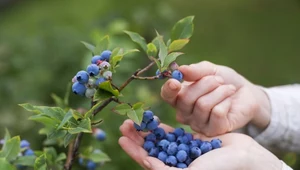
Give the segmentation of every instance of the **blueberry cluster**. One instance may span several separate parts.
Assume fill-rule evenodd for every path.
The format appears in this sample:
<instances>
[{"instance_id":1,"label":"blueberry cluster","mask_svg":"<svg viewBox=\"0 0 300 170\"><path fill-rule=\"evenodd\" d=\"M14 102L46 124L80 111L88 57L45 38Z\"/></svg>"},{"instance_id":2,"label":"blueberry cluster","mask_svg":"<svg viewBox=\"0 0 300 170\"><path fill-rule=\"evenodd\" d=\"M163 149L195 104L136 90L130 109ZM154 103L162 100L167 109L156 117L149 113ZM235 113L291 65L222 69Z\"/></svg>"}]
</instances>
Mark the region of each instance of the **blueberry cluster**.
<instances>
[{"instance_id":1,"label":"blueberry cluster","mask_svg":"<svg viewBox=\"0 0 300 170\"><path fill-rule=\"evenodd\" d=\"M97 140L101 141L104 141L106 138L106 133L101 129L97 128L93 128L92 133L93 131L93 135Z\"/></svg>"},{"instance_id":2,"label":"blueberry cluster","mask_svg":"<svg viewBox=\"0 0 300 170\"><path fill-rule=\"evenodd\" d=\"M78 163L82 166L84 166L88 169L86 170L95 170L97 167L98 165L98 167L103 165L105 163L103 162L97 163L90 159L86 159L82 157L80 157L78 161L80 162ZM101 152L102 152L101 150L97 149L93 151L94 153Z\"/></svg>"},{"instance_id":3,"label":"blueberry cluster","mask_svg":"<svg viewBox=\"0 0 300 170\"><path fill-rule=\"evenodd\" d=\"M33 156L34 155L34 151L31 149L30 148L30 143L26 140L21 140L20 143L20 147L23 152L19 155L28 156Z\"/></svg>"},{"instance_id":4,"label":"blueberry cluster","mask_svg":"<svg viewBox=\"0 0 300 170\"><path fill-rule=\"evenodd\" d=\"M179 81L182 81L183 77L183 74L178 70L178 66L176 62L174 62L170 64L169 69L171 70L165 70L161 72L159 69L156 71L156 75L159 76L159 79L163 79L167 77L171 77Z\"/></svg>"},{"instance_id":5,"label":"blueberry cluster","mask_svg":"<svg viewBox=\"0 0 300 170\"><path fill-rule=\"evenodd\" d=\"M87 66L86 72L84 69L80 71L73 77L72 82L73 82L72 89L73 93L74 93L81 96L85 96L88 98L92 98L94 95L99 84L103 82L112 78L112 73L110 70L110 63L109 63L112 51L106 50L99 55L93 56L91 60L91 64Z\"/></svg>"},{"instance_id":6,"label":"blueberry cluster","mask_svg":"<svg viewBox=\"0 0 300 170\"><path fill-rule=\"evenodd\" d=\"M192 133L186 133L183 128L177 128L172 132L167 132L162 128L158 127L158 123L156 123L154 130L153 127L150 129L148 127L149 122L155 121L154 117L153 112L149 111L145 111L143 116L143 121L141 125L133 124L138 131L143 130L149 130L152 132L146 136L144 140L143 148L148 152L149 156L156 157L167 165L172 167L185 168L189 166L192 162L200 156L214 149L220 148L222 144L222 141L218 139L214 139L210 141L203 141L199 139L194 139Z\"/></svg>"}]
</instances>

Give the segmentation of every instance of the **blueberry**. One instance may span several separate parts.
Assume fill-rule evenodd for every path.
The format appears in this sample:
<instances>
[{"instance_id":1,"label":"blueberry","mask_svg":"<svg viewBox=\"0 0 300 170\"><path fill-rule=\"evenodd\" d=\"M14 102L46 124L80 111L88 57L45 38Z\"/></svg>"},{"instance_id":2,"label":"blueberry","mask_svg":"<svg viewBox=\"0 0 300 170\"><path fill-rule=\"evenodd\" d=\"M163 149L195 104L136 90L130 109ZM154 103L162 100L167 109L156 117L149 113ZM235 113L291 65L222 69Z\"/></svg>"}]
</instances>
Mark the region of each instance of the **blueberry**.
<instances>
[{"instance_id":1,"label":"blueberry","mask_svg":"<svg viewBox=\"0 0 300 170\"><path fill-rule=\"evenodd\" d=\"M153 130L157 128L158 126L158 122L155 120L151 120L153 121L148 122L146 128L149 130Z\"/></svg>"},{"instance_id":2,"label":"blueberry","mask_svg":"<svg viewBox=\"0 0 300 170\"><path fill-rule=\"evenodd\" d=\"M188 139L189 141L193 140L193 135L190 133L185 133L185 135Z\"/></svg>"},{"instance_id":3,"label":"blueberry","mask_svg":"<svg viewBox=\"0 0 300 170\"><path fill-rule=\"evenodd\" d=\"M95 56L93 56L91 60L92 65L93 64L97 64L98 61L101 60L101 56L97 55Z\"/></svg>"},{"instance_id":4,"label":"blueberry","mask_svg":"<svg viewBox=\"0 0 300 170\"><path fill-rule=\"evenodd\" d=\"M159 153L159 149L155 147L153 148L151 148L149 152L149 156L156 157L157 157Z\"/></svg>"},{"instance_id":5,"label":"blueberry","mask_svg":"<svg viewBox=\"0 0 300 170\"><path fill-rule=\"evenodd\" d=\"M95 64L91 64L87 67L87 71L90 76L97 76L98 75L100 71L98 66Z\"/></svg>"},{"instance_id":6,"label":"blueberry","mask_svg":"<svg viewBox=\"0 0 300 170\"><path fill-rule=\"evenodd\" d=\"M192 160L189 156L186 161L185 162L185 163L187 166L191 164L193 162L193 158Z\"/></svg>"},{"instance_id":7,"label":"blueberry","mask_svg":"<svg viewBox=\"0 0 300 170\"><path fill-rule=\"evenodd\" d=\"M187 136L178 136L177 140L175 141L179 144L184 143L184 144L188 144L189 140L188 140Z\"/></svg>"},{"instance_id":8,"label":"blueberry","mask_svg":"<svg viewBox=\"0 0 300 170\"><path fill-rule=\"evenodd\" d=\"M88 72L81 70L83 71L79 71L76 75L76 78L79 83L84 84L88 83L89 77L89 76Z\"/></svg>"},{"instance_id":9,"label":"blueberry","mask_svg":"<svg viewBox=\"0 0 300 170\"><path fill-rule=\"evenodd\" d=\"M166 77L162 74L161 73L159 70L159 68L156 72L156 76L160 75L159 76L159 79L164 79Z\"/></svg>"},{"instance_id":10,"label":"blueberry","mask_svg":"<svg viewBox=\"0 0 300 170\"><path fill-rule=\"evenodd\" d=\"M26 148L30 147L30 143L26 140L21 140L20 145L21 148Z\"/></svg>"},{"instance_id":11,"label":"blueberry","mask_svg":"<svg viewBox=\"0 0 300 170\"><path fill-rule=\"evenodd\" d=\"M198 144L199 147L202 145L203 141L199 139L195 139L195 140Z\"/></svg>"},{"instance_id":12,"label":"blueberry","mask_svg":"<svg viewBox=\"0 0 300 170\"><path fill-rule=\"evenodd\" d=\"M163 128L157 127L159 128L157 128L152 132L156 135L157 139L163 139L165 136L165 132Z\"/></svg>"},{"instance_id":13,"label":"blueberry","mask_svg":"<svg viewBox=\"0 0 300 170\"><path fill-rule=\"evenodd\" d=\"M190 153L190 157L193 159L197 158L202 154L201 149L197 147L193 147L192 149L191 147Z\"/></svg>"},{"instance_id":14,"label":"blueberry","mask_svg":"<svg viewBox=\"0 0 300 170\"><path fill-rule=\"evenodd\" d=\"M103 77L106 79L111 79L112 77L112 72L110 71L106 71L103 73Z\"/></svg>"},{"instance_id":15,"label":"blueberry","mask_svg":"<svg viewBox=\"0 0 300 170\"><path fill-rule=\"evenodd\" d=\"M111 65L106 61L104 61L100 63L99 67L102 69L109 69Z\"/></svg>"},{"instance_id":16,"label":"blueberry","mask_svg":"<svg viewBox=\"0 0 300 170\"><path fill-rule=\"evenodd\" d=\"M76 95L84 96L87 88L86 87L85 85L78 83L80 82L76 82L72 85L72 89L73 93L78 94Z\"/></svg>"},{"instance_id":17,"label":"blueberry","mask_svg":"<svg viewBox=\"0 0 300 170\"><path fill-rule=\"evenodd\" d=\"M174 133L176 137L183 136L185 132L183 128L176 128L174 131Z\"/></svg>"},{"instance_id":18,"label":"blueberry","mask_svg":"<svg viewBox=\"0 0 300 170\"><path fill-rule=\"evenodd\" d=\"M165 151L161 151L161 153L160 151L157 158L163 162L165 163L168 156L166 152Z\"/></svg>"},{"instance_id":19,"label":"blueberry","mask_svg":"<svg viewBox=\"0 0 300 170\"><path fill-rule=\"evenodd\" d=\"M188 145L184 144L180 144L179 146L178 144L178 150L183 150L187 153L191 152L190 151L190 149Z\"/></svg>"},{"instance_id":20,"label":"blueberry","mask_svg":"<svg viewBox=\"0 0 300 170\"><path fill-rule=\"evenodd\" d=\"M143 146L143 147L146 151L150 151L150 149L155 147L155 144L151 141L146 141Z\"/></svg>"},{"instance_id":21,"label":"blueberry","mask_svg":"<svg viewBox=\"0 0 300 170\"><path fill-rule=\"evenodd\" d=\"M100 141L104 141L106 138L106 134L103 130L99 129L97 129L94 131L94 135L96 139Z\"/></svg>"},{"instance_id":22,"label":"blueberry","mask_svg":"<svg viewBox=\"0 0 300 170\"><path fill-rule=\"evenodd\" d=\"M80 157L78 161L80 165L83 165L84 163L84 159Z\"/></svg>"},{"instance_id":23,"label":"blueberry","mask_svg":"<svg viewBox=\"0 0 300 170\"><path fill-rule=\"evenodd\" d=\"M213 149L216 149L221 147L222 143L223 142L219 139L212 139L214 140L210 140L212 141L210 142L212 146Z\"/></svg>"},{"instance_id":24,"label":"blueberry","mask_svg":"<svg viewBox=\"0 0 300 170\"><path fill-rule=\"evenodd\" d=\"M154 116L153 112L149 110L146 110L143 114L143 122L147 123L151 121L152 119L153 121L153 116Z\"/></svg>"},{"instance_id":25,"label":"blueberry","mask_svg":"<svg viewBox=\"0 0 300 170\"><path fill-rule=\"evenodd\" d=\"M196 140L193 140L189 142L189 144L190 148L195 147L200 147L197 142Z\"/></svg>"},{"instance_id":26,"label":"blueberry","mask_svg":"<svg viewBox=\"0 0 300 170\"><path fill-rule=\"evenodd\" d=\"M187 165L184 163L177 163L176 167L179 168L183 168L181 169L186 168L187 168Z\"/></svg>"},{"instance_id":27,"label":"blueberry","mask_svg":"<svg viewBox=\"0 0 300 170\"><path fill-rule=\"evenodd\" d=\"M178 70L174 70L172 73L172 78L173 78L179 81L182 81L183 77L183 74Z\"/></svg>"},{"instance_id":28,"label":"blueberry","mask_svg":"<svg viewBox=\"0 0 300 170\"><path fill-rule=\"evenodd\" d=\"M30 156L34 155L34 151L32 149L28 149L24 152L24 156Z\"/></svg>"},{"instance_id":29,"label":"blueberry","mask_svg":"<svg viewBox=\"0 0 300 170\"><path fill-rule=\"evenodd\" d=\"M181 150L177 152L176 157L178 161L178 162L182 162L186 161L186 160L188 156L187 152L183 151L185 150Z\"/></svg>"},{"instance_id":30,"label":"blueberry","mask_svg":"<svg viewBox=\"0 0 300 170\"><path fill-rule=\"evenodd\" d=\"M97 79L95 83L97 87L98 85L99 87L99 83L100 84L106 81L107 80L103 77L101 77Z\"/></svg>"},{"instance_id":31,"label":"blueberry","mask_svg":"<svg viewBox=\"0 0 300 170\"><path fill-rule=\"evenodd\" d=\"M88 161L86 166L88 170L95 170L96 168L96 163L91 160Z\"/></svg>"},{"instance_id":32,"label":"blueberry","mask_svg":"<svg viewBox=\"0 0 300 170\"><path fill-rule=\"evenodd\" d=\"M113 53L109 50L106 50L102 52L101 55L101 60L104 60L109 61L110 59L111 53Z\"/></svg>"},{"instance_id":33,"label":"blueberry","mask_svg":"<svg viewBox=\"0 0 300 170\"><path fill-rule=\"evenodd\" d=\"M135 123L134 122L134 127L135 127L137 131L142 131L146 129L146 125L143 121L141 124L142 125L139 125Z\"/></svg>"},{"instance_id":34,"label":"blueberry","mask_svg":"<svg viewBox=\"0 0 300 170\"><path fill-rule=\"evenodd\" d=\"M166 134L166 139L170 142L175 142L176 141L176 137L173 133L170 133Z\"/></svg>"},{"instance_id":35,"label":"blueberry","mask_svg":"<svg viewBox=\"0 0 300 170\"><path fill-rule=\"evenodd\" d=\"M162 140L158 143L158 145L159 149L165 151L167 151L170 144L170 142L168 140L164 139Z\"/></svg>"},{"instance_id":36,"label":"blueberry","mask_svg":"<svg viewBox=\"0 0 300 170\"><path fill-rule=\"evenodd\" d=\"M165 163L169 166L176 166L177 164L177 160L175 156L168 156Z\"/></svg>"},{"instance_id":37,"label":"blueberry","mask_svg":"<svg viewBox=\"0 0 300 170\"><path fill-rule=\"evenodd\" d=\"M96 92L96 89L92 88L87 88L85 94L86 97L88 98L92 98Z\"/></svg>"},{"instance_id":38,"label":"blueberry","mask_svg":"<svg viewBox=\"0 0 300 170\"><path fill-rule=\"evenodd\" d=\"M210 142L204 141L200 147L201 150L203 154L209 152L211 149L212 151L212 146Z\"/></svg>"},{"instance_id":39,"label":"blueberry","mask_svg":"<svg viewBox=\"0 0 300 170\"><path fill-rule=\"evenodd\" d=\"M149 134L145 137L145 141L150 141L155 142L156 141L156 137L155 134L151 133Z\"/></svg>"},{"instance_id":40,"label":"blueberry","mask_svg":"<svg viewBox=\"0 0 300 170\"><path fill-rule=\"evenodd\" d=\"M175 155L176 154L178 150L178 146L176 142L171 142L168 147L167 149L167 153L170 155Z\"/></svg>"}]
</instances>

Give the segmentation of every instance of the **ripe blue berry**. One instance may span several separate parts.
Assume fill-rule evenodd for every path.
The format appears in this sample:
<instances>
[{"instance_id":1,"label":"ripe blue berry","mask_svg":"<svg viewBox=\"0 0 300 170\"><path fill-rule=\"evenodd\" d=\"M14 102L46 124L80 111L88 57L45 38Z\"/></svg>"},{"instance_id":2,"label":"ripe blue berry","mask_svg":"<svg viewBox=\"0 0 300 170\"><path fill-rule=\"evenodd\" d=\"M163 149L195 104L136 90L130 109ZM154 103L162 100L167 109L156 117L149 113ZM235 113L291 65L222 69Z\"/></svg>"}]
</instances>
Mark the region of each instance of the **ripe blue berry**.
<instances>
[{"instance_id":1,"label":"ripe blue berry","mask_svg":"<svg viewBox=\"0 0 300 170\"><path fill-rule=\"evenodd\" d=\"M176 166L177 164L177 160L175 156L168 156L166 160L166 164L170 166Z\"/></svg>"},{"instance_id":2,"label":"ripe blue berry","mask_svg":"<svg viewBox=\"0 0 300 170\"><path fill-rule=\"evenodd\" d=\"M96 168L96 163L91 160L88 161L86 166L88 170L95 170Z\"/></svg>"},{"instance_id":3,"label":"ripe blue berry","mask_svg":"<svg viewBox=\"0 0 300 170\"><path fill-rule=\"evenodd\" d=\"M161 151L161 153L160 151L157 158L163 162L165 163L168 156L166 152L165 151Z\"/></svg>"},{"instance_id":4,"label":"ripe blue berry","mask_svg":"<svg viewBox=\"0 0 300 170\"><path fill-rule=\"evenodd\" d=\"M179 168L183 168L181 169L186 168L187 168L187 165L184 163L177 163L176 167Z\"/></svg>"},{"instance_id":5,"label":"ripe blue berry","mask_svg":"<svg viewBox=\"0 0 300 170\"><path fill-rule=\"evenodd\" d=\"M164 139L162 140L158 143L158 145L159 149L165 151L167 151L170 144L170 142L165 139Z\"/></svg>"},{"instance_id":6,"label":"ripe blue berry","mask_svg":"<svg viewBox=\"0 0 300 170\"><path fill-rule=\"evenodd\" d=\"M79 82L75 82L72 86L72 89L73 93L77 94L78 95L84 96L87 88L86 87L84 84L80 84Z\"/></svg>"},{"instance_id":7,"label":"ripe blue berry","mask_svg":"<svg viewBox=\"0 0 300 170\"><path fill-rule=\"evenodd\" d=\"M176 141L176 137L173 133L170 133L166 134L166 139L171 142L175 142Z\"/></svg>"},{"instance_id":8,"label":"ripe blue berry","mask_svg":"<svg viewBox=\"0 0 300 170\"><path fill-rule=\"evenodd\" d=\"M155 147L153 148L151 148L149 152L149 156L156 157L157 157L159 153L159 149Z\"/></svg>"},{"instance_id":9,"label":"ripe blue berry","mask_svg":"<svg viewBox=\"0 0 300 170\"><path fill-rule=\"evenodd\" d=\"M210 142L204 141L200 147L201 150L203 154L208 152L212 150L212 146Z\"/></svg>"},{"instance_id":10,"label":"ripe blue berry","mask_svg":"<svg viewBox=\"0 0 300 170\"><path fill-rule=\"evenodd\" d=\"M146 110L143 114L143 122L147 123L151 121L152 119L153 121L153 116L154 116L153 112L150 110Z\"/></svg>"},{"instance_id":11,"label":"ripe blue berry","mask_svg":"<svg viewBox=\"0 0 300 170\"><path fill-rule=\"evenodd\" d=\"M182 81L183 77L183 74L178 70L174 70L172 73L172 78L173 78L179 81Z\"/></svg>"},{"instance_id":12,"label":"ripe blue berry","mask_svg":"<svg viewBox=\"0 0 300 170\"><path fill-rule=\"evenodd\" d=\"M185 162L185 163L187 166L191 164L193 162L193 158L192 160L189 156L186 161Z\"/></svg>"},{"instance_id":13,"label":"ripe blue berry","mask_svg":"<svg viewBox=\"0 0 300 170\"><path fill-rule=\"evenodd\" d=\"M97 79L95 83L97 87L98 85L99 87L99 83L100 84L106 81L107 80L103 77L101 77Z\"/></svg>"},{"instance_id":14,"label":"ripe blue berry","mask_svg":"<svg viewBox=\"0 0 300 170\"><path fill-rule=\"evenodd\" d=\"M148 122L146 128L149 130L153 130L157 128L158 126L158 122L155 120L151 120L153 121Z\"/></svg>"},{"instance_id":15,"label":"ripe blue berry","mask_svg":"<svg viewBox=\"0 0 300 170\"><path fill-rule=\"evenodd\" d=\"M146 123L142 122L141 125L139 125L135 123L134 124L135 129L138 131L144 131L146 128Z\"/></svg>"},{"instance_id":16,"label":"ripe blue berry","mask_svg":"<svg viewBox=\"0 0 300 170\"><path fill-rule=\"evenodd\" d=\"M200 147L197 142L196 140L193 140L189 142L189 144L190 148L195 147Z\"/></svg>"},{"instance_id":17,"label":"ripe blue berry","mask_svg":"<svg viewBox=\"0 0 300 170\"><path fill-rule=\"evenodd\" d=\"M184 143L184 144L188 144L189 140L188 140L187 136L178 136L177 140L175 141L179 144Z\"/></svg>"},{"instance_id":18,"label":"ripe blue berry","mask_svg":"<svg viewBox=\"0 0 300 170\"><path fill-rule=\"evenodd\" d=\"M143 146L143 147L146 151L150 151L150 149L155 147L155 144L151 141L146 141Z\"/></svg>"},{"instance_id":19,"label":"ripe blue berry","mask_svg":"<svg viewBox=\"0 0 300 170\"><path fill-rule=\"evenodd\" d=\"M185 144L181 144L179 145L178 146L178 150L183 150L187 153L189 154L190 150L189 146Z\"/></svg>"},{"instance_id":20,"label":"ripe blue berry","mask_svg":"<svg viewBox=\"0 0 300 170\"><path fill-rule=\"evenodd\" d=\"M185 132L183 128L176 128L173 133L174 133L176 137L183 136Z\"/></svg>"},{"instance_id":21,"label":"ripe blue berry","mask_svg":"<svg viewBox=\"0 0 300 170\"><path fill-rule=\"evenodd\" d=\"M197 147L192 147L194 148L191 148L190 152L190 156L193 160L194 159L200 156L202 152L201 153L201 149Z\"/></svg>"},{"instance_id":22,"label":"ripe blue berry","mask_svg":"<svg viewBox=\"0 0 300 170\"><path fill-rule=\"evenodd\" d=\"M89 74L85 71L81 70L83 71L79 71L76 75L76 78L79 83L84 84L88 83L89 78Z\"/></svg>"},{"instance_id":23,"label":"ripe blue berry","mask_svg":"<svg viewBox=\"0 0 300 170\"><path fill-rule=\"evenodd\" d=\"M21 148L29 148L30 147L30 143L26 140L21 140L20 145Z\"/></svg>"},{"instance_id":24,"label":"ripe blue berry","mask_svg":"<svg viewBox=\"0 0 300 170\"><path fill-rule=\"evenodd\" d=\"M97 76L98 75L100 71L98 66L95 64L91 64L87 67L87 71L90 76Z\"/></svg>"},{"instance_id":25,"label":"ripe blue berry","mask_svg":"<svg viewBox=\"0 0 300 170\"><path fill-rule=\"evenodd\" d=\"M167 149L167 153L170 155L175 155L176 154L178 150L178 146L176 142L171 142L168 147Z\"/></svg>"},{"instance_id":26,"label":"ripe blue berry","mask_svg":"<svg viewBox=\"0 0 300 170\"><path fill-rule=\"evenodd\" d=\"M156 76L160 75L159 76L159 79L164 79L166 77L162 74L161 73L159 70L159 68L156 72Z\"/></svg>"},{"instance_id":27,"label":"ripe blue berry","mask_svg":"<svg viewBox=\"0 0 300 170\"><path fill-rule=\"evenodd\" d=\"M163 139L165 136L165 132L163 128L157 127L159 128L156 128L153 132L155 135L157 139Z\"/></svg>"},{"instance_id":28,"label":"ripe blue berry","mask_svg":"<svg viewBox=\"0 0 300 170\"><path fill-rule=\"evenodd\" d=\"M223 142L219 139L213 139L212 141L211 139L211 144L213 149L216 149L221 147L222 143Z\"/></svg>"},{"instance_id":29,"label":"ripe blue berry","mask_svg":"<svg viewBox=\"0 0 300 170\"><path fill-rule=\"evenodd\" d=\"M146 142L147 141L149 141L156 142L156 138L155 134L151 133L149 134L145 137Z\"/></svg>"},{"instance_id":30,"label":"ripe blue berry","mask_svg":"<svg viewBox=\"0 0 300 170\"><path fill-rule=\"evenodd\" d=\"M80 165L83 165L84 163L84 159L80 157L78 161Z\"/></svg>"},{"instance_id":31,"label":"ripe blue berry","mask_svg":"<svg viewBox=\"0 0 300 170\"><path fill-rule=\"evenodd\" d=\"M178 162L182 162L186 161L187 157L188 157L187 152L183 151L185 150L181 150L177 152L176 157L178 161Z\"/></svg>"},{"instance_id":32,"label":"ripe blue berry","mask_svg":"<svg viewBox=\"0 0 300 170\"><path fill-rule=\"evenodd\" d=\"M202 145L203 141L199 139L195 139L195 140L198 144L199 147Z\"/></svg>"},{"instance_id":33,"label":"ripe blue berry","mask_svg":"<svg viewBox=\"0 0 300 170\"><path fill-rule=\"evenodd\" d=\"M106 133L102 130L98 128L96 128L95 130L94 128L93 134L97 140L102 141L104 141L106 138Z\"/></svg>"},{"instance_id":34,"label":"ripe blue berry","mask_svg":"<svg viewBox=\"0 0 300 170\"><path fill-rule=\"evenodd\" d=\"M112 52L110 50L106 50L102 52L101 55L101 59L104 60L109 61L110 59L111 54Z\"/></svg>"},{"instance_id":35,"label":"ripe blue berry","mask_svg":"<svg viewBox=\"0 0 300 170\"><path fill-rule=\"evenodd\" d=\"M30 156L34 155L34 151L32 149L28 149L24 152L24 156Z\"/></svg>"},{"instance_id":36,"label":"ripe blue berry","mask_svg":"<svg viewBox=\"0 0 300 170\"><path fill-rule=\"evenodd\" d=\"M97 64L98 61L101 60L101 56L97 55L95 56L93 56L91 60L92 65L93 64Z\"/></svg>"},{"instance_id":37,"label":"ripe blue berry","mask_svg":"<svg viewBox=\"0 0 300 170\"><path fill-rule=\"evenodd\" d=\"M189 141L193 140L193 135L190 133L185 133L185 135L188 139Z\"/></svg>"}]
</instances>

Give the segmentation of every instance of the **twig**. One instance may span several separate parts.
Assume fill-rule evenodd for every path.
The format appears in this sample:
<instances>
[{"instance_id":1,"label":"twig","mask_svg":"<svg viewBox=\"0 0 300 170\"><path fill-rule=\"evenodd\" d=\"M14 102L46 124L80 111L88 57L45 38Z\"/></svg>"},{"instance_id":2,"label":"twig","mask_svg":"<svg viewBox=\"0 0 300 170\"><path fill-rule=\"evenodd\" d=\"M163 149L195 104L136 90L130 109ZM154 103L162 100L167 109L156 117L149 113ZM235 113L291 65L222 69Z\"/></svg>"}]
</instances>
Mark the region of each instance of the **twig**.
<instances>
[{"instance_id":1,"label":"twig","mask_svg":"<svg viewBox=\"0 0 300 170\"><path fill-rule=\"evenodd\" d=\"M157 79L160 77L158 76L146 77L132 76L134 79L143 80L152 80Z\"/></svg>"}]
</instances>

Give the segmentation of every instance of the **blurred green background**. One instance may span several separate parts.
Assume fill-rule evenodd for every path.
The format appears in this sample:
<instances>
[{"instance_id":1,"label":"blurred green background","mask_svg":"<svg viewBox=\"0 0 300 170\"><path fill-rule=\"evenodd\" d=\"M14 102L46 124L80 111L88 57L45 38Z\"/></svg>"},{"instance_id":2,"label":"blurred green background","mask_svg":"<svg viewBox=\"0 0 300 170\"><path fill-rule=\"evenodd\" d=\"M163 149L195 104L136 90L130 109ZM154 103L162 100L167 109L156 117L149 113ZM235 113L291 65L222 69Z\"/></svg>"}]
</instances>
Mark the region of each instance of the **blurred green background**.
<instances>
[{"instance_id":1,"label":"blurred green background","mask_svg":"<svg viewBox=\"0 0 300 170\"><path fill-rule=\"evenodd\" d=\"M120 46L135 47L122 32L128 30L138 32L149 41L155 36L154 28L166 37L175 22L188 15L195 15L195 31L190 43L183 51L187 53L178 60L178 64L189 64L206 60L231 67L253 82L267 87L300 82L300 0L200 0L196 1L166 0L151 0L147 1L129 0L121 2L117 0L64 1L54 0L23 0L0 0L0 120L1 136L3 136L4 126L8 128L13 136L20 134L21 138L29 140L32 144L33 149L41 149L45 136L38 135L38 130L42 126L26 119L32 114L20 108L17 104L28 102L40 105L55 105L50 95L54 93L60 96L64 95L67 84L78 70L86 68L86 62L89 57L87 51L80 41L93 42L102 35L110 34L114 43ZM118 170L123 169L142 169L123 152L117 142L120 135L119 128L124 118L111 112L110 107L97 116L106 120L100 127L107 132L108 139L101 143L94 141L86 134L84 143L90 143L106 152L113 160L105 165L100 169ZM174 110L162 101L159 94L163 81L139 82L135 81L123 93L130 102L143 101L154 110L157 115L165 122L175 126L179 126L175 121ZM149 62L146 56L141 52L136 55L132 55L123 60L122 64L114 78L115 84L119 85L136 69L144 66ZM300 168L299 157L293 153L278 155L296 170ZM88 100L71 94L70 103L72 107L88 107ZM156 69L154 67L148 75L153 75ZM64 152L65 148L57 148Z\"/></svg>"}]
</instances>

